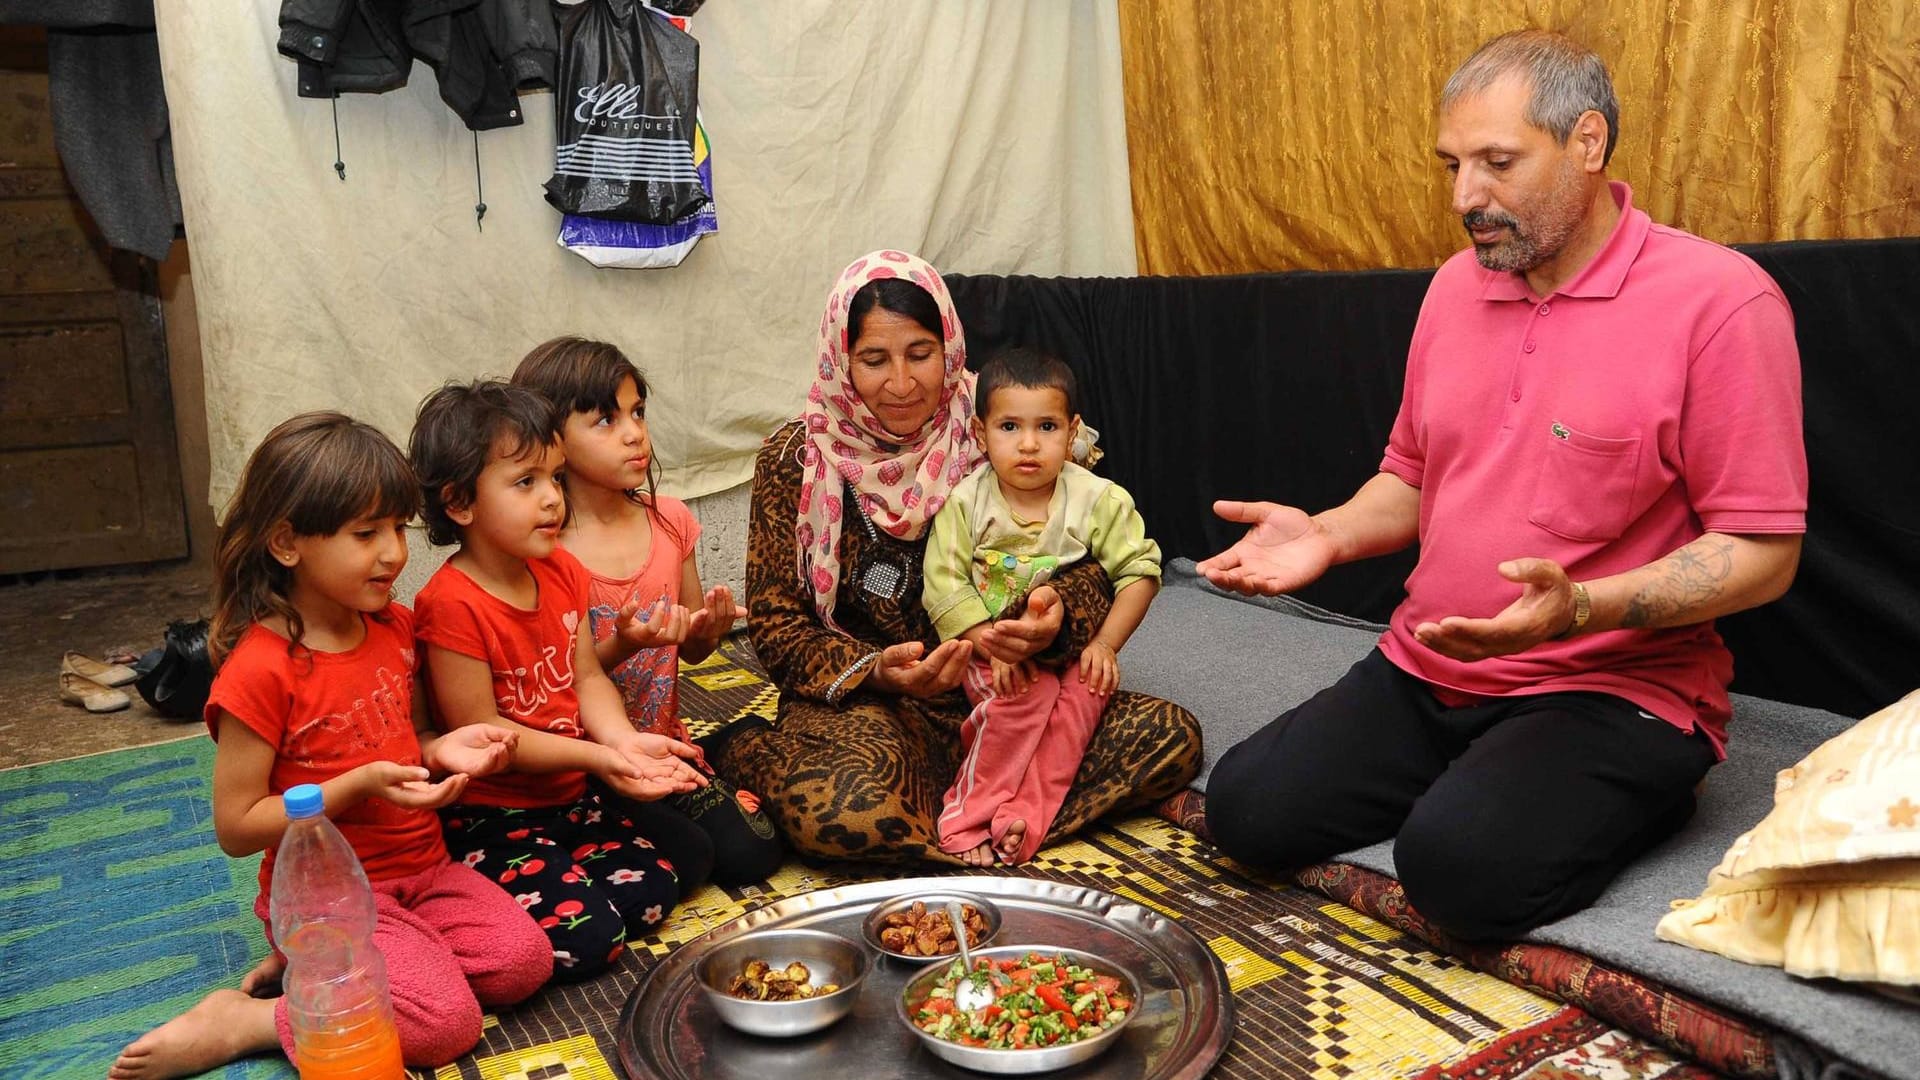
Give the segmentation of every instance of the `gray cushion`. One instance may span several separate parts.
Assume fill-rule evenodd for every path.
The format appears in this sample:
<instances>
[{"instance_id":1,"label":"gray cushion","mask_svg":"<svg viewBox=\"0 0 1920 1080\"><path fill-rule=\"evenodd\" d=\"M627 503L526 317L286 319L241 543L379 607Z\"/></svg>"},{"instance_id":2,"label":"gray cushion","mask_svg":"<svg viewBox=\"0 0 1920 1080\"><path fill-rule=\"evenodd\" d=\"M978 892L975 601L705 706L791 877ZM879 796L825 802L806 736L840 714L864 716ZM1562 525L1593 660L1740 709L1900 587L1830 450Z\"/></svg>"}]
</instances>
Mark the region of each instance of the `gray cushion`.
<instances>
[{"instance_id":1,"label":"gray cushion","mask_svg":"<svg viewBox=\"0 0 1920 1080\"><path fill-rule=\"evenodd\" d=\"M1204 733L1204 765L1193 786L1202 791L1218 755L1329 684L1372 650L1382 628L1286 598L1235 601L1194 574L1191 560L1180 559L1166 567L1165 585L1120 657L1125 688L1159 696L1185 707L1199 719Z\"/></svg>"},{"instance_id":2,"label":"gray cushion","mask_svg":"<svg viewBox=\"0 0 1920 1080\"><path fill-rule=\"evenodd\" d=\"M1729 759L1711 771L1695 817L1683 831L1630 866L1593 907L1529 934L1526 939L1569 948L1759 1020L1834 1056L1889 1076L1920 1077L1920 1011L1872 992L1837 982L1799 980L1778 969L1747 965L1655 939L1652 929L1674 899L1696 895L1732 841L1771 809L1773 777L1854 721L1823 711L1735 695ZM1373 648L1381 627L1325 612L1291 599L1250 600L1217 591L1193 573L1191 561L1177 560L1168 567L1166 585L1121 657L1125 686L1177 702L1198 717L1206 743L1203 770L1193 786L1202 790L1218 754L1332 682ZM1340 860L1392 875L1391 843L1351 852Z\"/></svg>"}]
</instances>

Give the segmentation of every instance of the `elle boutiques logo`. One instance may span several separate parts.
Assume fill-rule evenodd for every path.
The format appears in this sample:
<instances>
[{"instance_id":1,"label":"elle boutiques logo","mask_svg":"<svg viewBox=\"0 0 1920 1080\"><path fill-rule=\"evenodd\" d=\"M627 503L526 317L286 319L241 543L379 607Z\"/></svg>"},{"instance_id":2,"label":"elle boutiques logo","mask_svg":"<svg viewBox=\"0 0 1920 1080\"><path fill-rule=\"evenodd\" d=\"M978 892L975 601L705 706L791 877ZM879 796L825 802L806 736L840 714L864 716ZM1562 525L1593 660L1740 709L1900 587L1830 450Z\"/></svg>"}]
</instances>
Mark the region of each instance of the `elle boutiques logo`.
<instances>
[{"instance_id":1,"label":"elle boutiques logo","mask_svg":"<svg viewBox=\"0 0 1920 1080\"><path fill-rule=\"evenodd\" d=\"M646 114L642 110L643 87L639 84L609 82L596 87L580 88L577 93L579 100L573 111L574 120L583 124L597 120L604 123L614 122L637 125L643 133L671 133L679 128L681 116L670 102L667 115Z\"/></svg>"}]
</instances>

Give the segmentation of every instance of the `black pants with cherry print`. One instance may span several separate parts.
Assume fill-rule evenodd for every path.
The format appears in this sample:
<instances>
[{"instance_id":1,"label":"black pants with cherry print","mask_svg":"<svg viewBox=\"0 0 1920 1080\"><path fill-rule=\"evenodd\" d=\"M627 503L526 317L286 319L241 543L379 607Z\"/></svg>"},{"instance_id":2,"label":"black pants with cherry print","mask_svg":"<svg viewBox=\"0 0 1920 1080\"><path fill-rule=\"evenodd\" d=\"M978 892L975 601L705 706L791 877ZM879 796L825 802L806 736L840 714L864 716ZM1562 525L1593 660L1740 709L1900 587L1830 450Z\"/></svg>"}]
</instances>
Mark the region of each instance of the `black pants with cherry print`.
<instances>
[{"instance_id":1,"label":"black pants with cherry print","mask_svg":"<svg viewBox=\"0 0 1920 1080\"><path fill-rule=\"evenodd\" d=\"M619 956L629 936L650 933L662 923L679 899L704 883L713 866L713 844L701 828L665 805L628 801L590 778L584 795L572 804L526 809L458 804L441 810L444 837L452 858L465 863L515 897L547 934L554 950L554 980L581 981L605 971Z\"/></svg>"}]
</instances>

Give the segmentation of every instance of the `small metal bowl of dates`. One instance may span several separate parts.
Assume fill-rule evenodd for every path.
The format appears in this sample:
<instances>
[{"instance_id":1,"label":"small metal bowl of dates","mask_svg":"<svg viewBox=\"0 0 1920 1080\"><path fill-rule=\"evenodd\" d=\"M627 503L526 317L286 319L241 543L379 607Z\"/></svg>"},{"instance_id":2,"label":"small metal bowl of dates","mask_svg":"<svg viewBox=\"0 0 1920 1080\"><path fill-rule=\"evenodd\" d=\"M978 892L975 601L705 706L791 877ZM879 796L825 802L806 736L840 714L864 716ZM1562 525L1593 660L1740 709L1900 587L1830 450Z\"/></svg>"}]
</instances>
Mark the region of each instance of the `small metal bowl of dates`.
<instances>
[{"instance_id":1,"label":"small metal bowl of dates","mask_svg":"<svg viewBox=\"0 0 1920 1080\"><path fill-rule=\"evenodd\" d=\"M984 898L961 891L910 893L876 905L862 924L867 943L883 954L905 961L923 964L957 955L957 944L946 908L949 901L959 901L967 927L969 948L977 949L989 943L999 934L1003 920L999 907Z\"/></svg>"}]
</instances>

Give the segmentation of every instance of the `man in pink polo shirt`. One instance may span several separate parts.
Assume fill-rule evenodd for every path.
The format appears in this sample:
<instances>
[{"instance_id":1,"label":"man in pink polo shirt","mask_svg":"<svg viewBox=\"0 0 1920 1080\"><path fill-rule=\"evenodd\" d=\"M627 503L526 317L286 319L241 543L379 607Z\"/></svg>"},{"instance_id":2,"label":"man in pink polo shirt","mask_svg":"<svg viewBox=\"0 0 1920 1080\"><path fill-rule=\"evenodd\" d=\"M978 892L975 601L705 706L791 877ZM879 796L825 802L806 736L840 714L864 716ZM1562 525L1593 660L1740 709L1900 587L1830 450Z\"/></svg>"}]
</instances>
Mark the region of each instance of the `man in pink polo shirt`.
<instances>
[{"instance_id":1,"label":"man in pink polo shirt","mask_svg":"<svg viewBox=\"0 0 1920 1080\"><path fill-rule=\"evenodd\" d=\"M1724 751L1732 661L1711 620L1780 597L1796 570L1808 491L1792 313L1774 282L1744 255L1649 220L1624 184L1606 179L1619 110L1607 70L1596 55L1558 34L1523 30L1487 42L1450 79L1440 100L1437 150L1472 245L1438 270L1423 304L1411 345L1402 403L1379 472L1345 504L1317 515L1270 503L1218 502L1217 514L1252 526L1242 541L1199 566L1214 583L1248 593L1280 594L1314 581L1331 565L1420 545L1420 557L1379 647L1338 682L1223 755L1209 778L1208 825L1222 850L1253 865L1303 865L1393 836L1395 865L1414 907L1462 939L1506 939L1591 904L1623 866L1692 816L1694 788Z\"/></svg>"}]
</instances>

